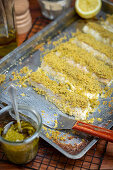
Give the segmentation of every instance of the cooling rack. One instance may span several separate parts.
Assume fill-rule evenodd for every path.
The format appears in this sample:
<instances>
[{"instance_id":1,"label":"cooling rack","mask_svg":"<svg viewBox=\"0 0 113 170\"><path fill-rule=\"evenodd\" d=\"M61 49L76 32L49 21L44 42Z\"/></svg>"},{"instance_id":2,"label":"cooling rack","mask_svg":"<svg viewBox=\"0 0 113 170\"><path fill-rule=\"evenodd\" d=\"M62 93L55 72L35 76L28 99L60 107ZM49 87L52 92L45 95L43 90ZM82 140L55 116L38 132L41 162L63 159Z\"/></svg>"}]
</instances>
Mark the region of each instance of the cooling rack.
<instances>
[{"instance_id":1,"label":"cooling rack","mask_svg":"<svg viewBox=\"0 0 113 170\"><path fill-rule=\"evenodd\" d=\"M35 159L31 162L25 165L20 165L18 166L14 165L15 169L18 167L21 169L22 168L26 169L25 170L29 169L36 170L84 170L100 169L103 158L106 151L107 146L107 142L106 142L102 140L98 141L81 159L75 160L67 158L54 148L42 139L40 139L39 146L39 148ZM0 152L0 162L3 164L7 163L9 168L13 165L9 162L8 162L6 157L3 151L1 149ZM0 167L2 168L2 164Z\"/></svg>"}]
</instances>

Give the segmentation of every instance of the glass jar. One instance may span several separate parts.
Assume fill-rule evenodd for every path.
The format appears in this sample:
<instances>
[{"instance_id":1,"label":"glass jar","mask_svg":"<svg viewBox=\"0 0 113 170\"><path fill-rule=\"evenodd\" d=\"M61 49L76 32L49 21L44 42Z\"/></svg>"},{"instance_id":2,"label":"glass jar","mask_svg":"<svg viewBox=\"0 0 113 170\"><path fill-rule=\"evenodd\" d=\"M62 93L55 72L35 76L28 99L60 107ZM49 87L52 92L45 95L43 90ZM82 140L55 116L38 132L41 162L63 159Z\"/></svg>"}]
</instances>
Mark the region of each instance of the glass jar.
<instances>
[{"instance_id":1,"label":"glass jar","mask_svg":"<svg viewBox=\"0 0 113 170\"><path fill-rule=\"evenodd\" d=\"M39 3L42 11L42 14L47 18L52 20L59 16L59 15L65 11L70 7L72 0L38 0Z\"/></svg>"},{"instance_id":2,"label":"glass jar","mask_svg":"<svg viewBox=\"0 0 113 170\"><path fill-rule=\"evenodd\" d=\"M14 12L14 0L0 0L0 58L4 56L10 52L15 48L17 47L16 34L15 26L15 22L14 17L15 19Z\"/></svg>"},{"instance_id":3,"label":"glass jar","mask_svg":"<svg viewBox=\"0 0 113 170\"><path fill-rule=\"evenodd\" d=\"M8 126L11 122L15 121L15 115L10 113L14 112L13 111L12 106L8 106L0 110L0 128L4 128L0 136L1 145L9 161L10 161L16 164L24 164L29 162L34 159L37 153L38 148L39 136L42 124L42 120L40 114L36 112L33 108L29 107L30 106L19 105L18 107L20 115L20 120L28 121L36 130L34 134L31 136L22 141L20 141L12 142L7 140L2 137L2 133L3 133L5 129L4 127Z\"/></svg>"}]
</instances>

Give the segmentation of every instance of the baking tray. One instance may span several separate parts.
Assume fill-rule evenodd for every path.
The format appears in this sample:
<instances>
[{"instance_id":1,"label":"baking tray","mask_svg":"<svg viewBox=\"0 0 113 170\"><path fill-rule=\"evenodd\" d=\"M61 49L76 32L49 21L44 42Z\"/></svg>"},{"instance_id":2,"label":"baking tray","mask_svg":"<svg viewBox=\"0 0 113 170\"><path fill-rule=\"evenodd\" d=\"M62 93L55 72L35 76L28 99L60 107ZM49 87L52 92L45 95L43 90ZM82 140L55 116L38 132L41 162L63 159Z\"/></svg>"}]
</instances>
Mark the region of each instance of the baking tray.
<instances>
[{"instance_id":1,"label":"baking tray","mask_svg":"<svg viewBox=\"0 0 113 170\"><path fill-rule=\"evenodd\" d=\"M6 74L6 81L0 87L0 93L1 107L3 107L3 102L11 105L7 91L7 87L11 84L17 84L11 81L12 77L12 71L19 71L23 66L27 66L35 71L40 64L40 57L43 57L43 53L49 49L54 48L53 42L66 35L68 40L70 36L71 38L71 33L76 31L76 24L81 20L75 13L75 9L69 9L69 10L46 27L38 33L25 42L20 46L6 56L0 60L0 74ZM50 139L51 134L54 136L56 133L56 131L43 126L40 136L42 138L49 143L63 154L69 158L76 159L80 158L96 143L98 139L90 136L86 134L78 132L74 133L74 131L67 130L63 131L57 131L59 135L59 139L55 139L55 137ZM61 112L55 105L46 100L45 100L44 96L39 95L30 87L24 88L17 86L18 94L18 103L26 104L31 106L35 108L43 117L42 111L46 112L46 119L48 119L48 114L59 113ZM110 97L101 100L99 108L91 115L90 115L89 119L93 117L102 118L102 122L98 122L96 118L93 124L100 126L106 126L106 128L111 128L113 124L113 115L111 114L113 111L111 106L110 108L108 103L112 101L113 93ZM104 0L103 2L102 11L98 14L98 18L106 16L106 13L113 13L113 7L112 3ZM25 96L20 95L24 92ZM107 103L104 106L103 103ZM101 112L97 111L101 109ZM42 121L45 121L44 117ZM113 88L113 85L110 86Z\"/></svg>"}]
</instances>

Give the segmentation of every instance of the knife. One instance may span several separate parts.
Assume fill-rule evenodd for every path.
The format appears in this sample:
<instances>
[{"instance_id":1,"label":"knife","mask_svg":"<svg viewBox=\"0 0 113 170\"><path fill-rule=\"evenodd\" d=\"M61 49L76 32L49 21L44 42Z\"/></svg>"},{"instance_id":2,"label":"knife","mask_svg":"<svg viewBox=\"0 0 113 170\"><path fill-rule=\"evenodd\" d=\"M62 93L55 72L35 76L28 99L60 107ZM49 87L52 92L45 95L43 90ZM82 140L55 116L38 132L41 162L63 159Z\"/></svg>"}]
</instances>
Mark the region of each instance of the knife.
<instances>
[{"instance_id":1,"label":"knife","mask_svg":"<svg viewBox=\"0 0 113 170\"><path fill-rule=\"evenodd\" d=\"M105 128L94 125L80 121L77 121L73 119L70 119L70 118L60 114L59 115L58 113L57 118L58 119L54 120L54 123L48 122L44 122L43 124L50 128L60 130L64 130L68 129L73 130L77 130L91 135L97 137L108 141L113 142L113 131Z\"/></svg>"}]
</instances>

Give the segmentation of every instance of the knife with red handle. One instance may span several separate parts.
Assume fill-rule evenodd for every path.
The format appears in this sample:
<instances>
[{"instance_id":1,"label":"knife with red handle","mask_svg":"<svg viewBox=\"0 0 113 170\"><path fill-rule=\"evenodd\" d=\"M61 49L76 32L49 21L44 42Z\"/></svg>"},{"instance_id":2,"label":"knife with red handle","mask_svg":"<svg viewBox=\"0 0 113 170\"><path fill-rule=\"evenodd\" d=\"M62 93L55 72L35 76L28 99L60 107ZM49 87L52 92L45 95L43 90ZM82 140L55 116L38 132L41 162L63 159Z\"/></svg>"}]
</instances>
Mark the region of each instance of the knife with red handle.
<instances>
[{"instance_id":1,"label":"knife with red handle","mask_svg":"<svg viewBox=\"0 0 113 170\"><path fill-rule=\"evenodd\" d=\"M68 117L59 114L57 118L57 126L55 127L51 127L49 124L49 127L57 129L71 129L80 131L96 137L101 138L108 141L113 142L113 131L105 128L94 125L93 124L85 123L81 121L77 121ZM101 122L100 123L101 125Z\"/></svg>"},{"instance_id":2,"label":"knife with red handle","mask_svg":"<svg viewBox=\"0 0 113 170\"><path fill-rule=\"evenodd\" d=\"M108 141L113 142L113 131L111 130L109 130L105 128L100 127L90 124L85 123L80 121L77 121L72 128L72 129L81 131L89 134L103 139Z\"/></svg>"}]
</instances>

